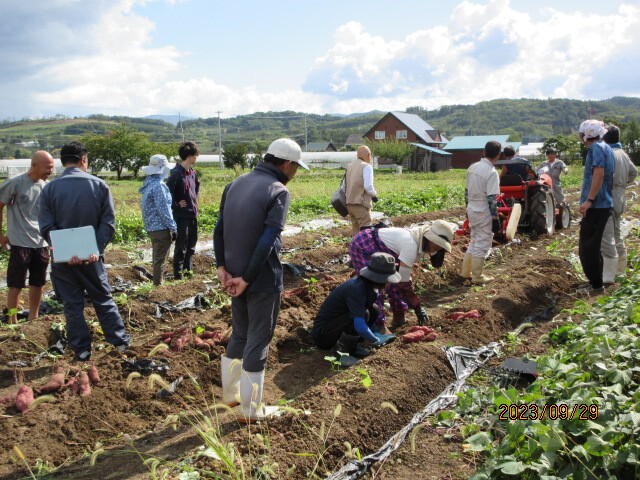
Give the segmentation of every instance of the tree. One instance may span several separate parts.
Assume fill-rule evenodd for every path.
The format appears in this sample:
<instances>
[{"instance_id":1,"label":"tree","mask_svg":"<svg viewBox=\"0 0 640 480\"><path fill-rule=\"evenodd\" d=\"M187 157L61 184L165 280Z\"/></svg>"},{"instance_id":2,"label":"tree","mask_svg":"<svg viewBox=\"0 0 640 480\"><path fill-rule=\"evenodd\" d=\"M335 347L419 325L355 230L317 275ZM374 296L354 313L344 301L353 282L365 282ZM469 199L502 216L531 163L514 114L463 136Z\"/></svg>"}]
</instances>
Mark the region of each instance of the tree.
<instances>
[{"instance_id":1,"label":"tree","mask_svg":"<svg viewBox=\"0 0 640 480\"><path fill-rule=\"evenodd\" d=\"M148 163L150 156L157 154L163 154L169 158L175 155L178 150L178 145L174 143L155 143L150 141L147 134L122 124L104 135L90 133L83 136L81 140L87 147L90 165L93 170L106 170L115 171L119 180L124 169L131 171L136 178L140 168Z\"/></svg>"},{"instance_id":2,"label":"tree","mask_svg":"<svg viewBox=\"0 0 640 480\"><path fill-rule=\"evenodd\" d=\"M626 126L622 133L621 143L635 165L640 165L640 126L637 120L632 119Z\"/></svg>"},{"instance_id":3,"label":"tree","mask_svg":"<svg viewBox=\"0 0 640 480\"><path fill-rule=\"evenodd\" d=\"M582 151L582 143L577 136L560 134L549 138L543 143L542 151L544 152L549 148L554 148L558 151L558 155L560 156L569 163L578 162L583 158Z\"/></svg>"},{"instance_id":4,"label":"tree","mask_svg":"<svg viewBox=\"0 0 640 480\"><path fill-rule=\"evenodd\" d=\"M404 161L410 157L414 150L413 146L406 142L401 141L395 138L385 140L368 142L366 143L371 150L373 155L379 158L391 160L394 163L398 165L402 165Z\"/></svg>"},{"instance_id":5,"label":"tree","mask_svg":"<svg viewBox=\"0 0 640 480\"><path fill-rule=\"evenodd\" d=\"M246 168L247 164L247 156L249 149L247 145L243 143L238 143L236 144L232 144L225 146L223 152L223 157L222 155L224 166L227 168L234 168L237 164L242 169Z\"/></svg>"}]
</instances>

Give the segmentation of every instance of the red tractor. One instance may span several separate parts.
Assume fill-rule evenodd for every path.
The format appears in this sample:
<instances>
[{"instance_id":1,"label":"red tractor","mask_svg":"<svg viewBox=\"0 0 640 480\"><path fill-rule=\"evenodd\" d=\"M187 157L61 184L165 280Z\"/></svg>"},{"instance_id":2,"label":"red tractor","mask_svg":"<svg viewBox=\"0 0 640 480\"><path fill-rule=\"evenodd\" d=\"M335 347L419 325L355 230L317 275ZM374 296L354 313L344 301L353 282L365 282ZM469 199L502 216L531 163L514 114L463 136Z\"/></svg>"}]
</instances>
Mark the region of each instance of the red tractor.
<instances>
[{"instance_id":1,"label":"red tractor","mask_svg":"<svg viewBox=\"0 0 640 480\"><path fill-rule=\"evenodd\" d=\"M507 173L500 178L500 194L497 198L498 213L502 221L502 230L497 234L503 236L509 241L513 239L518 227L529 228L539 234L553 234L556 229L569 228L571 221L571 214L568 206L565 202L556 206L552 191L552 179L544 172L535 173L533 166L528 160L518 159L502 160L496 162L496 166L509 165L516 165L524 166L527 172L527 179L523 180L521 175ZM462 229L456 232L460 235L469 234L468 220L465 220Z\"/></svg>"}]
</instances>

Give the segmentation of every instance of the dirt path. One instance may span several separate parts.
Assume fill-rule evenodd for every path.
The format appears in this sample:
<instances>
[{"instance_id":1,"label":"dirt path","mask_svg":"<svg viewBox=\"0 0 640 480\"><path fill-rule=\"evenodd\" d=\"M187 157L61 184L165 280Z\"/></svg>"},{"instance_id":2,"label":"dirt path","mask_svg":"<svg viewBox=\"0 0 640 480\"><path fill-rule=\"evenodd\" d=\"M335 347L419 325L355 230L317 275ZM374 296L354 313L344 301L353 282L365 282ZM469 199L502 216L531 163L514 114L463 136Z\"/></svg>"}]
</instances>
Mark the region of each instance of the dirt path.
<instances>
[{"instance_id":1,"label":"dirt path","mask_svg":"<svg viewBox=\"0 0 640 480\"><path fill-rule=\"evenodd\" d=\"M457 238L452 254L447 256L442 279L424 263L415 278L431 319L430 324L441 332L435 343L404 344L398 340L357 364L373 381L367 389L361 382L363 374L354 369L337 373L324 358L327 353L312 348L309 332L317 309L330 290L349 277L350 269L345 263L347 227L331 230L328 237L318 233L305 233L285 239L285 248L296 249L283 260L308 268L303 279L287 274L285 289L298 288L297 295L285 296L267 365L265 403L281 403L295 410L262 426L244 427L235 422L235 412L211 413L220 393L219 357L225 350L220 344L207 353L190 347L175 353L162 350L154 356L167 358L172 368L164 377L170 382L181 376L186 379L173 397L156 400L157 385L150 389L146 378L133 379L129 386L118 355L109 346L93 354L103 380L90 396L82 398L66 393L56 394L55 402L42 404L24 416L11 406L0 406L4 434L0 440L0 480L18 479L28 474L22 465L14 464L12 446L18 445L32 468L42 458L42 465L55 466L65 463L52 478L69 479L85 478L146 479L152 464L143 465L142 460L151 457L170 462L194 462L188 454L204 442L189 424L202 422L197 413L206 411L218 425L223 443L231 442L251 465L276 478L324 477L357 455L373 452L455 379L440 346L449 345L475 347L500 339L530 314L558 301L558 309L573 302L573 287L580 277L567 258L567 252L577 252L577 226L551 237L520 236L521 244L499 245L486 268L497 279L485 287L468 287L458 273L467 239ZM119 297L121 313L131 327L134 343L129 357L145 357L161 341L157 334L184 325L229 331L230 307L165 313L157 319L155 302L177 303L213 286L212 258L199 254L194 279L145 292L130 291ZM425 473L421 478L465 478L474 468L460 454L460 445L445 440L442 433L425 427L416 437L417 453L404 446L384 464L376 466L380 479L404 479L415 475L417 469ZM45 384L54 363L45 358L35 367L13 369L6 366L8 361L30 360L47 346L51 318L24 324L0 339L0 397L15 390L20 375L35 387ZM458 220L464 215L462 208L392 219L397 226L439 218ZM110 269L110 276L137 283L141 280L131 266ZM455 321L445 319L450 312L474 310L481 312L481 318ZM214 472L220 469L212 459L200 458L195 463ZM205 296L214 303L224 299L214 288ZM76 460L102 449L91 468L89 459ZM532 330L537 333L549 328L550 322L542 322ZM72 366L70 353L61 359ZM409 314L410 325L416 323L413 314ZM116 251L113 258L125 259Z\"/></svg>"}]
</instances>

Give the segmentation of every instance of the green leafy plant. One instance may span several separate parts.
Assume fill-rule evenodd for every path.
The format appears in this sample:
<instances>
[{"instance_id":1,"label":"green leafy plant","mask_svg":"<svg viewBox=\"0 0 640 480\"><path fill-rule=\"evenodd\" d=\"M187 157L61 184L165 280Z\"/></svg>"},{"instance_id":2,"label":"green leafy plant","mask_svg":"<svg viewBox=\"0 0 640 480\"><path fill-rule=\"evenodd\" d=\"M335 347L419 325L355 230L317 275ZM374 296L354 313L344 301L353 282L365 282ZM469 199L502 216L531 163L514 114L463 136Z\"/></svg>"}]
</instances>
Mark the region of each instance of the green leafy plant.
<instances>
[{"instance_id":1,"label":"green leafy plant","mask_svg":"<svg viewBox=\"0 0 640 480\"><path fill-rule=\"evenodd\" d=\"M369 388L372 384L373 382L367 370L363 368L359 369L357 369L357 372L361 375L360 382L365 388Z\"/></svg>"}]
</instances>

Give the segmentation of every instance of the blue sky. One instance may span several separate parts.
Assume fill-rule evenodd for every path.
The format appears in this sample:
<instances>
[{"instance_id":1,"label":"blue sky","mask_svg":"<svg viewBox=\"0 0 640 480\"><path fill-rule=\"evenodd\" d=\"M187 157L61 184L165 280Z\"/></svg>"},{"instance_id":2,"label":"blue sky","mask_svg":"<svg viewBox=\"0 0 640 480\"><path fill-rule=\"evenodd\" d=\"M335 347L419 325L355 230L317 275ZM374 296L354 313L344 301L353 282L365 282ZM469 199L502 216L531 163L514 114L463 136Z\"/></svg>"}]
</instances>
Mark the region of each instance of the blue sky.
<instances>
[{"instance_id":1,"label":"blue sky","mask_svg":"<svg viewBox=\"0 0 640 480\"><path fill-rule=\"evenodd\" d=\"M468 104L496 98L558 98L603 99L619 95L640 96L640 8L639 0L582 1L518 0L413 1L341 0L307 1L107 0L0 0L0 66L0 118L12 118L99 113L123 115L174 114L209 117L221 109L223 117L268 110L294 110L312 113L350 113L374 110L402 110L415 104L432 109L445 104Z\"/></svg>"}]
</instances>

